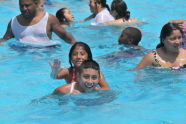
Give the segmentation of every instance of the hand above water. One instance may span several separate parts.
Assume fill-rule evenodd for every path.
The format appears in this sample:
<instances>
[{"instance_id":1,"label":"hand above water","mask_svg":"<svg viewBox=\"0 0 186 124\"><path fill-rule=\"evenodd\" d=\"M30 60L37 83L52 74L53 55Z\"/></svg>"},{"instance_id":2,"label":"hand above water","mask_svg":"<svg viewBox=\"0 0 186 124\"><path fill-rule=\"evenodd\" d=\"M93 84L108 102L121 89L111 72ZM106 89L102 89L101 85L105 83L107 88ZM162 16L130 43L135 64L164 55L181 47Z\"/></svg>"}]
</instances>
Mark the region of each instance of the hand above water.
<instances>
[{"instance_id":1,"label":"hand above water","mask_svg":"<svg viewBox=\"0 0 186 124\"><path fill-rule=\"evenodd\" d=\"M61 61L57 58L55 58L53 62L53 65L50 61L49 64L50 65L52 70L51 75L52 78L57 78L57 75L61 72L63 68L61 66Z\"/></svg>"}]
</instances>

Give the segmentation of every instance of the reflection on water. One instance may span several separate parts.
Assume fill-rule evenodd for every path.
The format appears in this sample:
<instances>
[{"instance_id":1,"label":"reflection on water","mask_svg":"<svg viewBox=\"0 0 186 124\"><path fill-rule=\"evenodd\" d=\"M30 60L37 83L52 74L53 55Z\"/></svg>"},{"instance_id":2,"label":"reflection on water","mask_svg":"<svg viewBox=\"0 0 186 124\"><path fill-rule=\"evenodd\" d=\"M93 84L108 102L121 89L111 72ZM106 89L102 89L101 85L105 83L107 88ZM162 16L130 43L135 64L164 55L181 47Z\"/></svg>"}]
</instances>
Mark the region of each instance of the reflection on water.
<instances>
[{"instance_id":1,"label":"reflection on water","mask_svg":"<svg viewBox=\"0 0 186 124\"><path fill-rule=\"evenodd\" d=\"M39 99L36 99L32 100L31 105L37 105L41 104L43 105L48 104L53 105L51 104L61 105L59 106L64 105L71 103L72 103L77 106L96 106L100 105L107 104L113 101L117 98L117 92L112 90L107 90L109 91L100 91L88 93L84 93L75 95L50 95L43 97Z\"/></svg>"}]
</instances>

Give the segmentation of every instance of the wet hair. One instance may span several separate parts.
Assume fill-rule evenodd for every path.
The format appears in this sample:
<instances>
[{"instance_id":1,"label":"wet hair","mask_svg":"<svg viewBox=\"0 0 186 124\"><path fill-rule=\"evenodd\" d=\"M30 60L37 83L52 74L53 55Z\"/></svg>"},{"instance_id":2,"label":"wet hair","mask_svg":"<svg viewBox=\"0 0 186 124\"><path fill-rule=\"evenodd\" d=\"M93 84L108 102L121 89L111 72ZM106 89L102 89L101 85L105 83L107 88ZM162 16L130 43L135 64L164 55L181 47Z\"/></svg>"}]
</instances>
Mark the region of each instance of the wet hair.
<instances>
[{"instance_id":1,"label":"wet hair","mask_svg":"<svg viewBox=\"0 0 186 124\"><path fill-rule=\"evenodd\" d=\"M92 60L85 60L81 65L79 69L80 75L83 71L83 69L89 69L89 68L99 71L100 74L100 67L98 63L96 61Z\"/></svg>"},{"instance_id":2,"label":"wet hair","mask_svg":"<svg viewBox=\"0 0 186 124\"><path fill-rule=\"evenodd\" d=\"M113 0L112 4L111 5L111 11L115 11L117 14L115 17L115 19L125 18L123 19L128 20L130 17L130 11L126 10L129 8L127 8L127 4L122 0Z\"/></svg>"},{"instance_id":3,"label":"wet hair","mask_svg":"<svg viewBox=\"0 0 186 124\"><path fill-rule=\"evenodd\" d=\"M163 41L164 41L166 37L170 36L174 30L179 30L181 33L183 37L183 32L181 28L177 25L179 24L172 23L168 23L164 25L161 31L160 36L160 43L155 47L157 48L164 47Z\"/></svg>"},{"instance_id":4,"label":"wet hair","mask_svg":"<svg viewBox=\"0 0 186 124\"><path fill-rule=\"evenodd\" d=\"M141 31L137 28L133 27L128 27L123 30L121 35L127 35L127 38L132 39L130 44L135 45L138 45L141 40L142 36L142 35ZM121 44L129 44L129 43L118 42ZM123 34L124 33L126 34Z\"/></svg>"},{"instance_id":5,"label":"wet hair","mask_svg":"<svg viewBox=\"0 0 186 124\"><path fill-rule=\"evenodd\" d=\"M90 48L86 43L82 42L76 42L71 48L69 54L69 61L71 68L73 68L72 61L71 56L72 58L72 54L75 48L79 46L84 48L83 49L87 52L88 56L88 59L86 60L92 60L92 54Z\"/></svg>"},{"instance_id":6,"label":"wet hair","mask_svg":"<svg viewBox=\"0 0 186 124\"><path fill-rule=\"evenodd\" d=\"M108 10L109 12L110 10L110 9L107 3L106 4L106 0L95 0L95 2L102 5L102 7L106 7Z\"/></svg>"},{"instance_id":7,"label":"wet hair","mask_svg":"<svg viewBox=\"0 0 186 124\"><path fill-rule=\"evenodd\" d=\"M56 16L60 23L63 24L67 24L69 23L64 20L65 18L64 14L66 9L68 8L62 8L60 9L56 12Z\"/></svg>"}]
</instances>

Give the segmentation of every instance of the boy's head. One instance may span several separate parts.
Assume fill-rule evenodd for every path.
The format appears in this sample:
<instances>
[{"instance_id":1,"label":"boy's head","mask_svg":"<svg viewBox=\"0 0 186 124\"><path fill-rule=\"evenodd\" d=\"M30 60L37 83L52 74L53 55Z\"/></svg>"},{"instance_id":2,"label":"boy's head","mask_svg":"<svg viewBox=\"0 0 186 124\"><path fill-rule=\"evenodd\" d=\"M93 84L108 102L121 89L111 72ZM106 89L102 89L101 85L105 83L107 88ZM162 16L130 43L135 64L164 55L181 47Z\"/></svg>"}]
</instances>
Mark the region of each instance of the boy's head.
<instances>
[{"instance_id":1,"label":"boy's head","mask_svg":"<svg viewBox=\"0 0 186 124\"><path fill-rule=\"evenodd\" d=\"M139 43L142 37L142 33L141 32L138 28L132 27L128 27L124 29L121 34L118 40L119 44L135 45L137 46Z\"/></svg>"},{"instance_id":2,"label":"boy's head","mask_svg":"<svg viewBox=\"0 0 186 124\"><path fill-rule=\"evenodd\" d=\"M99 81L100 77L100 69L99 65L96 61L92 60L85 60L81 65L79 69L78 81L80 84L80 85L84 91L90 91L94 89L95 89L95 88L97 85Z\"/></svg>"}]
</instances>

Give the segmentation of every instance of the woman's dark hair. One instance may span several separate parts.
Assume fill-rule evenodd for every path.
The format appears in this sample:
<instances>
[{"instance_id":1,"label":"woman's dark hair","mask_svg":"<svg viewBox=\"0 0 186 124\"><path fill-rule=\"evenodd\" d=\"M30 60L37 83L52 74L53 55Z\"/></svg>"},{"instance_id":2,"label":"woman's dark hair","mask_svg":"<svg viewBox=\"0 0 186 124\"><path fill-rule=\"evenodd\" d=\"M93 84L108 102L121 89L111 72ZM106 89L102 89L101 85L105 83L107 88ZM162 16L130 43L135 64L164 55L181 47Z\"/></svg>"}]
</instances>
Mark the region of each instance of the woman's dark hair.
<instances>
[{"instance_id":1,"label":"woman's dark hair","mask_svg":"<svg viewBox=\"0 0 186 124\"><path fill-rule=\"evenodd\" d=\"M116 19L125 18L123 19L128 20L130 17L130 11L126 10L129 8L127 8L127 4L122 0L113 0L112 4L111 5L111 11L115 11L117 14L115 18Z\"/></svg>"},{"instance_id":2,"label":"woman's dark hair","mask_svg":"<svg viewBox=\"0 0 186 124\"><path fill-rule=\"evenodd\" d=\"M77 46L83 47L83 49L87 52L88 56L88 60L92 60L92 54L90 48L86 43L82 42L76 42L71 48L69 54L69 61L71 68L73 67L71 58L72 56L72 54L74 50Z\"/></svg>"},{"instance_id":3,"label":"woman's dark hair","mask_svg":"<svg viewBox=\"0 0 186 124\"><path fill-rule=\"evenodd\" d=\"M183 31L182 30L177 24L173 23L168 23L164 25L161 31L160 36L160 43L155 47L158 48L163 47L164 46L163 41L164 41L166 37L170 36L174 30L179 30L181 33L183 37Z\"/></svg>"},{"instance_id":4,"label":"woman's dark hair","mask_svg":"<svg viewBox=\"0 0 186 124\"><path fill-rule=\"evenodd\" d=\"M62 8L60 9L56 12L56 16L60 23L62 24L66 24L67 23L68 25L68 22L65 21L65 18L64 13L67 8Z\"/></svg>"},{"instance_id":5,"label":"woman's dark hair","mask_svg":"<svg viewBox=\"0 0 186 124\"><path fill-rule=\"evenodd\" d=\"M106 4L106 0L95 0L97 4L98 3L102 5L102 7L106 7L108 10L109 12L110 10L110 9L107 3Z\"/></svg>"}]
</instances>

